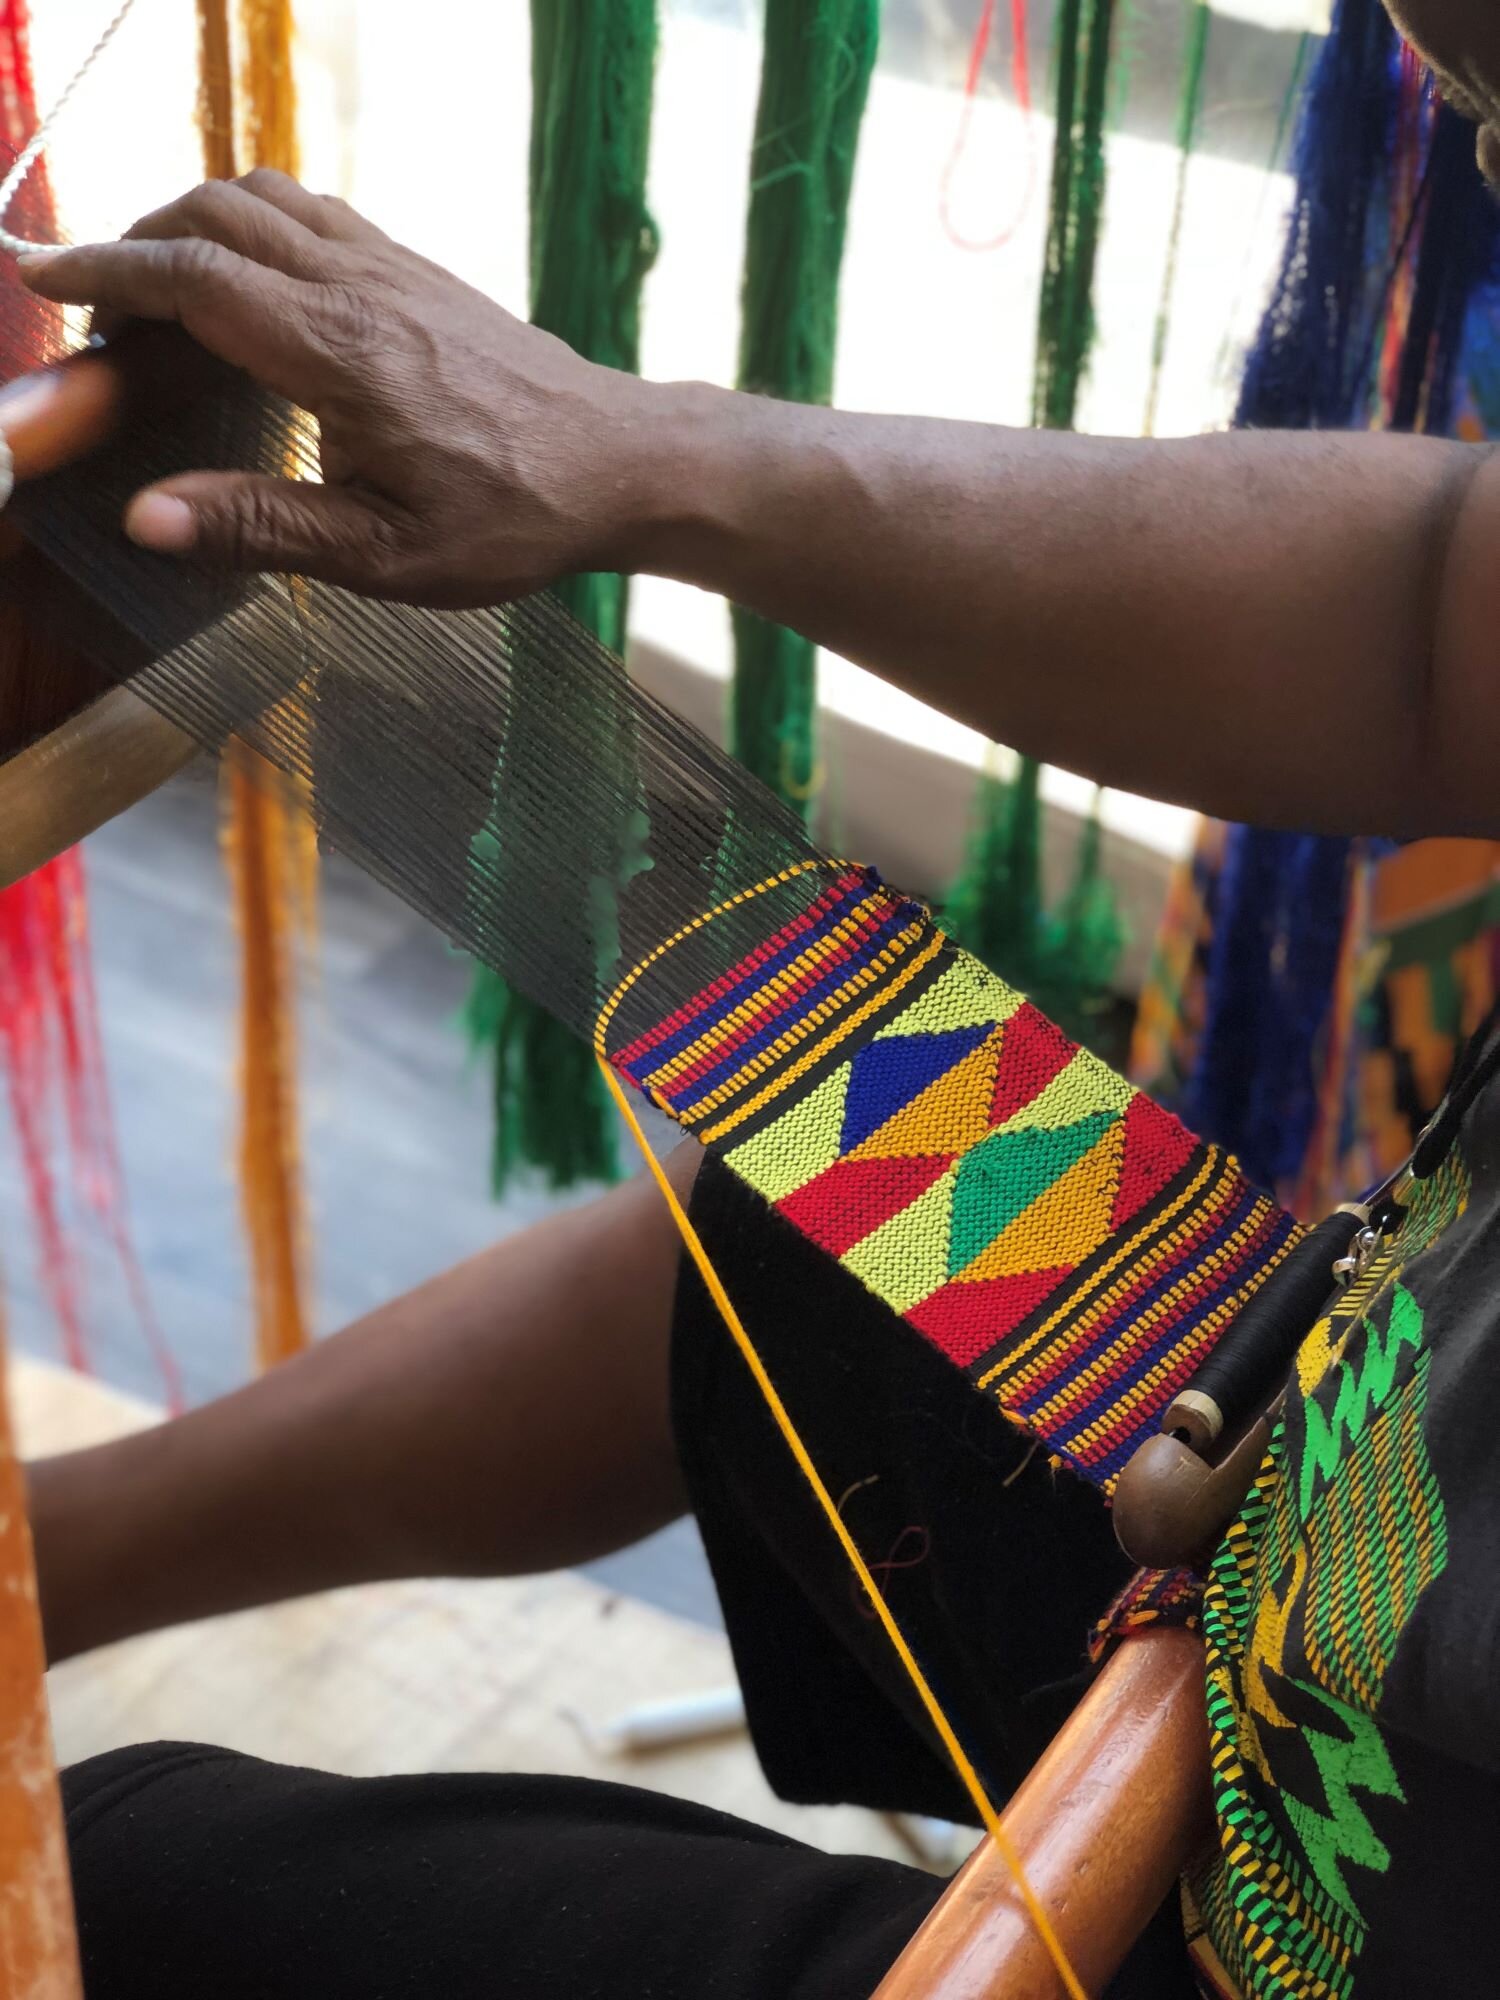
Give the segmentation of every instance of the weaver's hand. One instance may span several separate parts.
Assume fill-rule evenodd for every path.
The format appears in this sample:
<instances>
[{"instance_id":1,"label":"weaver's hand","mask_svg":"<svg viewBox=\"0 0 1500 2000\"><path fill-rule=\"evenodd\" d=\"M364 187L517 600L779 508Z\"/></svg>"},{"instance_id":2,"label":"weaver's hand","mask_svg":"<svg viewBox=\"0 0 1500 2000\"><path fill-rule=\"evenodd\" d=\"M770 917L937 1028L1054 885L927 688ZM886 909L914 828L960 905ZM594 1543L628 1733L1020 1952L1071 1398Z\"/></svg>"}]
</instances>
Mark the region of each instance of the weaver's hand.
<instances>
[{"instance_id":1,"label":"weaver's hand","mask_svg":"<svg viewBox=\"0 0 1500 2000\"><path fill-rule=\"evenodd\" d=\"M205 348L311 412L320 421L324 484L209 472L176 477L138 495L127 512L126 531L144 546L226 566L302 573L376 595L446 606L499 602L578 569L618 567L615 548L631 513L621 469L650 437L650 390L627 375L591 365L438 267L392 241L341 202L313 195L285 176L260 170L234 183L209 183L138 223L123 242L39 254L21 261L26 284L48 300L92 306L107 324L127 317L177 322Z\"/></svg>"}]
</instances>

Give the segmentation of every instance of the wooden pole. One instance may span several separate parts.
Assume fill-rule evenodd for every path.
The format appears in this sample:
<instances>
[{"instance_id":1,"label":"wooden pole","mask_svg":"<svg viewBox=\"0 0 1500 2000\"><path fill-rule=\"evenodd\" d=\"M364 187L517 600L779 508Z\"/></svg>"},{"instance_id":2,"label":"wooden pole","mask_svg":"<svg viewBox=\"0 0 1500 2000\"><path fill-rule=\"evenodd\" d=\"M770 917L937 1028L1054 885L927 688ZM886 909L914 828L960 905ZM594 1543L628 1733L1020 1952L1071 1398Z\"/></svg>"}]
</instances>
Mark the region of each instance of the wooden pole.
<instances>
[{"instance_id":1,"label":"wooden pole","mask_svg":"<svg viewBox=\"0 0 1500 2000\"><path fill-rule=\"evenodd\" d=\"M1122 1644L1002 1816L1027 1873L1085 1990L1096 1995L1108 1984L1194 1854L1212 1837L1201 1640L1183 1629L1153 1629ZM1063 1985L993 1843L986 1840L956 1876L935 1910L879 1988L874 2000L1063 2000Z\"/></svg>"},{"instance_id":2,"label":"wooden pole","mask_svg":"<svg viewBox=\"0 0 1500 2000\"><path fill-rule=\"evenodd\" d=\"M83 2000L61 1802L56 1777L44 1679L45 1661L23 1477L15 1455L6 1384L4 1342L0 1334L0 1994L7 2000Z\"/></svg>"}]
</instances>

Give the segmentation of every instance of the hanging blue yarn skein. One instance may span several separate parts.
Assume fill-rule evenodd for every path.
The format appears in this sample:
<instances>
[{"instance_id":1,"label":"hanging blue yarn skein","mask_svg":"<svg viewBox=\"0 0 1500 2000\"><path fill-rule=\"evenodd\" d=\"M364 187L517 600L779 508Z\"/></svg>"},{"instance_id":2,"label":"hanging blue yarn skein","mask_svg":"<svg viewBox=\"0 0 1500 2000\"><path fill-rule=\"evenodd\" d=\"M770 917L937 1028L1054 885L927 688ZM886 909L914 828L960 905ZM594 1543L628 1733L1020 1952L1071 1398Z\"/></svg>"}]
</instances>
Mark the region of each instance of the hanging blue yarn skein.
<instances>
[{"instance_id":1,"label":"hanging blue yarn skein","mask_svg":"<svg viewBox=\"0 0 1500 2000\"><path fill-rule=\"evenodd\" d=\"M1400 89L1397 38L1378 0L1341 0L1331 35L1308 89L1296 150L1297 191L1281 277L1245 371L1237 423L1244 428L1351 428L1366 420L1390 286L1390 169ZM1233 1148L1256 1180L1282 1189L1295 1181L1307 1155L1319 1106L1319 1071L1340 961L1354 842L1236 826L1230 832L1216 892L1198 1062L1184 1092L1182 1113L1195 1128ZM1422 239L1393 415L1396 425L1441 433L1453 423L1475 295L1494 279L1500 214L1476 172L1472 132L1448 108L1435 115L1420 191Z\"/></svg>"},{"instance_id":2,"label":"hanging blue yarn skein","mask_svg":"<svg viewBox=\"0 0 1500 2000\"><path fill-rule=\"evenodd\" d=\"M1351 847L1349 841L1238 826L1230 831L1215 894L1202 1035L1181 1108L1191 1126L1234 1149L1252 1176L1273 1188L1294 1177L1310 1138L1317 1103L1315 1054L1327 1017L1339 958ZM1372 296L1369 247L1387 184L1397 99L1395 34L1379 0L1340 0L1331 32L1309 82L1294 149L1296 190L1281 271L1255 346L1247 359L1235 423L1239 428L1349 428L1365 396L1379 303Z\"/></svg>"}]
</instances>

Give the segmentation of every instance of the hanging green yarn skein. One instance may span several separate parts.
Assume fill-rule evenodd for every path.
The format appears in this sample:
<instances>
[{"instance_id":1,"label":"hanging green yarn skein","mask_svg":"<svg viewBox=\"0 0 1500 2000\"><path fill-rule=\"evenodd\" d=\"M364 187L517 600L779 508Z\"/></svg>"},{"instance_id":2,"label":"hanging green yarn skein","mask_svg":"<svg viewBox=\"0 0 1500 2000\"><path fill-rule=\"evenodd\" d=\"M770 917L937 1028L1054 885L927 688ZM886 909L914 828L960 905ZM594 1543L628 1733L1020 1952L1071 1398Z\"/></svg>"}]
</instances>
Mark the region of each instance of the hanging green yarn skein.
<instances>
[{"instance_id":1,"label":"hanging green yarn skein","mask_svg":"<svg viewBox=\"0 0 1500 2000\"><path fill-rule=\"evenodd\" d=\"M1009 782L994 771L992 754L979 780L980 792L961 872L952 887L944 913L945 924L968 949L994 968L1004 968L1003 977L1029 993L1036 986L1042 925L1040 868L1041 812L1038 794L1040 767L1032 760L1023 760Z\"/></svg>"},{"instance_id":2,"label":"hanging green yarn skein","mask_svg":"<svg viewBox=\"0 0 1500 2000\"><path fill-rule=\"evenodd\" d=\"M1115 894L1102 865L1103 832L1097 792L1092 810L1084 825L1073 880L1066 894L1044 923L1034 992L1040 1006L1075 1040L1096 1048L1104 1027L1103 1017L1109 1005L1111 983L1127 938Z\"/></svg>"},{"instance_id":3,"label":"hanging green yarn skein","mask_svg":"<svg viewBox=\"0 0 1500 2000\"><path fill-rule=\"evenodd\" d=\"M638 367L641 290L658 245L645 197L656 49L656 0L531 0L533 111L529 168L531 317L591 361L633 372ZM539 1169L554 1188L618 1177L615 1113L589 1049L533 1002L513 992L485 968L477 968L465 1017L471 1041L493 1052L496 1119L491 1179L498 1195L521 1166ZM555 594L615 652L624 652L627 607L624 577L600 573L564 579ZM519 687L507 748L524 761L527 702L551 699L544 667L534 688Z\"/></svg>"},{"instance_id":4,"label":"hanging green yarn skein","mask_svg":"<svg viewBox=\"0 0 1500 2000\"><path fill-rule=\"evenodd\" d=\"M838 290L857 144L878 42L880 0L767 0L762 75L751 166L739 373L739 388L794 401L826 405L833 390ZM804 638L734 606L735 669L730 708L730 749L767 785L808 816L817 787L815 648Z\"/></svg>"},{"instance_id":5,"label":"hanging green yarn skein","mask_svg":"<svg viewBox=\"0 0 1500 2000\"><path fill-rule=\"evenodd\" d=\"M1177 119L1178 167L1168 245L1154 335L1144 433L1149 437L1155 434L1163 382L1167 344L1181 250L1189 172L1196 149L1203 111L1207 60L1213 16L1208 0L1191 0Z\"/></svg>"},{"instance_id":6,"label":"hanging green yarn skein","mask_svg":"<svg viewBox=\"0 0 1500 2000\"><path fill-rule=\"evenodd\" d=\"M1098 1008L1118 958L1122 932L1109 887L1101 872L1097 801L1081 845L1074 883L1054 916L1044 916L1041 874L1042 832L1039 764L1024 757L1009 782L987 770L979 780L965 863L950 891L944 917L965 945L1035 997L1073 1033L1080 1033ZM1071 430L1094 335L1093 290L1106 180L1104 147L1116 0L1060 0L1054 48L1056 122L1047 238L1039 307L1032 421L1038 427Z\"/></svg>"},{"instance_id":7,"label":"hanging green yarn skein","mask_svg":"<svg viewBox=\"0 0 1500 2000\"><path fill-rule=\"evenodd\" d=\"M1095 269L1106 182L1104 142L1115 0L1064 0L1058 15L1056 52L1056 126L1048 232L1038 318L1038 338L1033 397L1033 424L1066 431L1074 426L1080 389L1095 332L1093 301Z\"/></svg>"}]
</instances>

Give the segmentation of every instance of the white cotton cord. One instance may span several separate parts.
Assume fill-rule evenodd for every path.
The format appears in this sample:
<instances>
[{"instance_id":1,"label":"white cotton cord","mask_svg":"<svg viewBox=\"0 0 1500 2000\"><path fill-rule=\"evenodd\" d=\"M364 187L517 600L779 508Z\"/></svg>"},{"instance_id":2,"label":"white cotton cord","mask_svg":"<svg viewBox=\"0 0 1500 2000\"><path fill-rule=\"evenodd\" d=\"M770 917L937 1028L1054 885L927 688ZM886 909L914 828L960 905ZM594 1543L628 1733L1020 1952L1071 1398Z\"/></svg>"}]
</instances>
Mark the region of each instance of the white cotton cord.
<instances>
[{"instance_id":1,"label":"white cotton cord","mask_svg":"<svg viewBox=\"0 0 1500 2000\"><path fill-rule=\"evenodd\" d=\"M61 244L33 241L17 236L4 227L4 221L16 196L48 141L59 118L80 86L112 42L134 6L136 0L124 0L118 11L21 153L0 185L0 249L14 256L66 247Z\"/></svg>"},{"instance_id":2,"label":"white cotton cord","mask_svg":"<svg viewBox=\"0 0 1500 2000\"><path fill-rule=\"evenodd\" d=\"M14 489L14 464L12 455L3 433L0 431L0 511L5 507Z\"/></svg>"}]
</instances>

